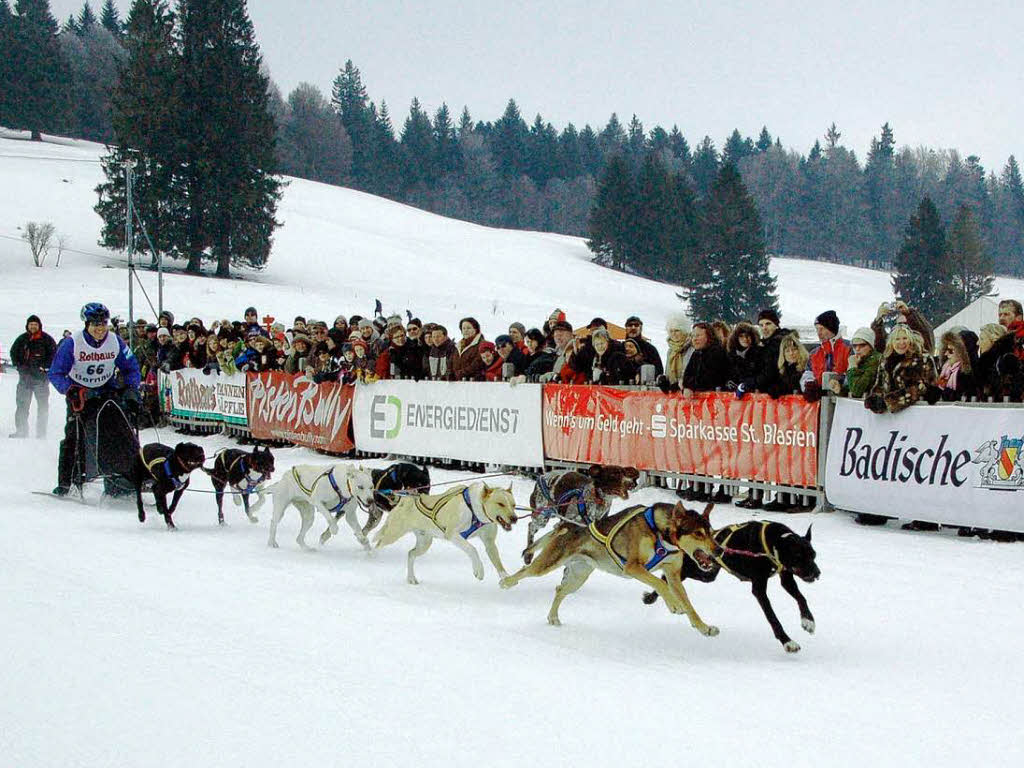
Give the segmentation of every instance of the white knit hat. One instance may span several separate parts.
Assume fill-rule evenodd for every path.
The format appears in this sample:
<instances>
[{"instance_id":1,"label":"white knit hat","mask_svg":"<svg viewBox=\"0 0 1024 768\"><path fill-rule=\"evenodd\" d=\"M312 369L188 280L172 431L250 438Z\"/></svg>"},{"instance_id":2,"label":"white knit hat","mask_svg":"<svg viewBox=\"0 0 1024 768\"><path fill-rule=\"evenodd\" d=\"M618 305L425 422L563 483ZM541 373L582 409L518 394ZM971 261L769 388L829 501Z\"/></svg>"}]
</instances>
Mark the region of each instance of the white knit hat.
<instances>
[{"instance_id":1,"label":"white knit hat","mask_svg":"<svg viewBox=\"0 0 1024 768\"><path fill-rule=\"evenodd\" d=\"M692 332L692 326L688 317L681 313L678 313L669 315L666 321L666 331L677 330L681 330L688 334Z\"/></svg>"},{"instance_id":2,"label":"white knit hat","mask_svg":"<svg viewBox=\"0 0 1024 768\"><path fill-rule=\"evenodd\" d=\"M873 348L875 340L875 334L870 328L862 327L857 330L851 337L851 343L858 342L862 342L867 344Z\"/></svg>"}]
</instances>

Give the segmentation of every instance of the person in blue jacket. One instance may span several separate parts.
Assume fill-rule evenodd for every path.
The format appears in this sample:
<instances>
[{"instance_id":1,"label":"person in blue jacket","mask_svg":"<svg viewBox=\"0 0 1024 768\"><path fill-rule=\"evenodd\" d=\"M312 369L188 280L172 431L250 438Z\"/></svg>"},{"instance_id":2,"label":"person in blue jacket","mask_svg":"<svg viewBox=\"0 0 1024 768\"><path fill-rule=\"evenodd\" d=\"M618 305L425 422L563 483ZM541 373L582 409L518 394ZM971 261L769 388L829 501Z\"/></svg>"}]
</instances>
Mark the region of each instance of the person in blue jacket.
<instances>
[{"instance_id":1,"label":"person in blue jacket","mask_svg":"<svg viewBox=\"0 0 1024 768\"><path fill-rule=\"evenodd\" d=\"M88 448L84 426L89 419L97 419L102 405L111 400L116 401L131 419L137 417L140 406L140 371L138 361L125 341L109 330L110 312L102 303L93 302L85 305L80 312L84 327L62 341L57 350L48 372L49 381L67 401L67 415L64 438L60 445L58 472L58 483L52 492L59 497L67 495L72 485L81 486L85 478L85 453ZM127 433L125 439L136 440L126 423Z\"/></svg>"}]
</instances>

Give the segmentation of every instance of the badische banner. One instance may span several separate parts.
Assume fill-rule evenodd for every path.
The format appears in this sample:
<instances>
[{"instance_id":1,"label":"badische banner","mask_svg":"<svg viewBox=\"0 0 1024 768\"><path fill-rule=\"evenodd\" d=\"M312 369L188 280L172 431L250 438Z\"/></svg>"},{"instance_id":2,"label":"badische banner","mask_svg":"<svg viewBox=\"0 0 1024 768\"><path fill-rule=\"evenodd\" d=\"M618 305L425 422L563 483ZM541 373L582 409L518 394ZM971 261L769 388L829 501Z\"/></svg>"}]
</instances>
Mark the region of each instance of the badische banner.
<instances>
[{"instance_id":1,"label":"badische banner","mask_svg":"<svg viewBox=\"0 0 1024 768\"><path fill-rule=\"evenodd\" d=\"M877 415L865 409L862 401L841 399L837 403L828 446L825 488L827 499L840 509L957 525L1024 532L1024 408L963 406L955 404L913 406L896 414Z\"/></svg>"},{"instance_id":2,"label":"badische banner","mask_svg":"<svg viewBox=\"0 0 1024 768\"><path fill-rule=\"evenodd\" d=\"M359 450L527 466L542 466L544 462L541 429L541 387L535 384L510 385L506 383L405 381L388 380L357 385L353 415L355 442Z\"/></svg>"}]
</instances>

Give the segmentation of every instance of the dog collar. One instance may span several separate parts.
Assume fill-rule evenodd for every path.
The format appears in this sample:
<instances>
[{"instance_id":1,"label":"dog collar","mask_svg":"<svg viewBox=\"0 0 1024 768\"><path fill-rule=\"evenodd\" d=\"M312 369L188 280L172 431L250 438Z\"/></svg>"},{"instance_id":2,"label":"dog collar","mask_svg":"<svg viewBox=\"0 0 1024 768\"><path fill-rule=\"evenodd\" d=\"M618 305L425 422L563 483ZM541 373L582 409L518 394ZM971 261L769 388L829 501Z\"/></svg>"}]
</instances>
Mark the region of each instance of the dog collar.
<instances>
[{"instance_id":1,"label":"dog collar","mask_svg":"<svg viewBox=\"0 0 1024 768\"><path fill-rule=\"evenodd\" d=\"M468 486L462 489L462 495L471 515L471 521L469 527L459 534L465 541L480 528L485 525L477 516L473 508L472 502L469 495L469 490ZM486 516L486 512L482 513Z\"/></svg>"}]
</instances>

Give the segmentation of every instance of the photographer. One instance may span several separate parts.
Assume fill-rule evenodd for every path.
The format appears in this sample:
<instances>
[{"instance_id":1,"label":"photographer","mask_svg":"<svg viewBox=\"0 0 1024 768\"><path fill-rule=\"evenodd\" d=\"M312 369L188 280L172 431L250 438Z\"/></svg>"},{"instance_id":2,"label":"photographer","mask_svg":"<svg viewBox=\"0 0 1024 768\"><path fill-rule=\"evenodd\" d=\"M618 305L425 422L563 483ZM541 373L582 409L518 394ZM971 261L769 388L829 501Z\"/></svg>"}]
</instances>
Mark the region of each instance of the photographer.
<instances>
[{"instance_id":1,"label":"photographer","mask_svg":"<svg viewBox=\"0 0 1024 768\"><path fill-rule=\"evenodd\" d=\"M838 395L862 399L874 383L882 356L873 348L874 334L869 328L860 328L851 337L851 353L845 379L838 377L830 379L828 389Z\"/></svg>"},{"instance_id":2,"label":"photographer","mask_svg":"<svg viewBox=\"0 0 1024 768\"><path fill-rule=\"evenodd\" d=\"M885 350L888 337L888 331L899 324L907 325L921 337L922 343L922 349L925 355L931 355L934 351L934 337L933 330L930 324L918 310L910 307L900 299L892 302L883 302L880 306L875 319L871 324L871 328L875 335L874 349L879 350Z\"/></svg>"}]
</instances>

